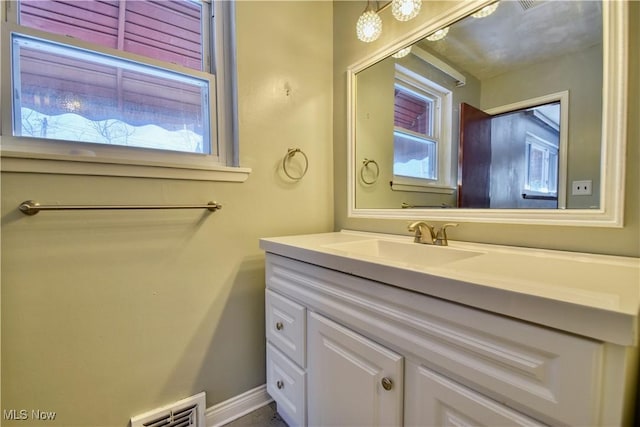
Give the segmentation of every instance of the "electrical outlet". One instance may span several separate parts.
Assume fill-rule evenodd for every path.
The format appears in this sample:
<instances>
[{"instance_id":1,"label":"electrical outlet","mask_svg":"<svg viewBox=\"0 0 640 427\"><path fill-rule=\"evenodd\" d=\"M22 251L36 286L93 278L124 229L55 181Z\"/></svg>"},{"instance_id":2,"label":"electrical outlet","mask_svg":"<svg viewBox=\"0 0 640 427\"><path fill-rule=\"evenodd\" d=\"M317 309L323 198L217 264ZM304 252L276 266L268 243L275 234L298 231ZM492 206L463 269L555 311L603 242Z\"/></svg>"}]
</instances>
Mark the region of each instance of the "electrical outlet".
<instances>
[{"instance_id":1,"label":"electrical outlet","mask_svg":"<svg viewBox=\"0 0 640 427\"><path fill-rule=\"evenodd\" d=\"M592 195L592 181L590 180L582 180L580 181L573 181L572 184L572 195Z\"/></svg>"}]
</instances>

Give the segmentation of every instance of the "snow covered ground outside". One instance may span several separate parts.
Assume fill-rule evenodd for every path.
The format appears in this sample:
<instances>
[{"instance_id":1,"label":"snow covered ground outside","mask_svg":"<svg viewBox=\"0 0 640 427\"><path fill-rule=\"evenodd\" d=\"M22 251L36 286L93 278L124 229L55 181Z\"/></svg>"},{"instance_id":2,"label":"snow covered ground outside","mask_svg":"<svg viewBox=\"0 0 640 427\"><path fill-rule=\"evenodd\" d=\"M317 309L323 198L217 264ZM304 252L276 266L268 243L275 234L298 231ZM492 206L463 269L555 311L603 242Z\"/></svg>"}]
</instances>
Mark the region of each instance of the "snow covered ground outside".
<instances>
[{"instance_id":1,"label":"snow covered ground outside","mask_svg":"<svg viewBox=\"0 0 640 427\"><path fill-rule=\"evenodd\" d=\"M119 120L113 119L98 121L93 121L74 113L67 113L53 116L42 114L34 110L22 107L21 111L22 117L22 136L91 143L95 143L158 149L195 153L207 153L203 148L203 136L187 129L175 131L170 131L156 125L132 126Z\"/></svg>"},{"instance_id":2,"label":"snow covered ground outside","mask_svg":"<svg viewBox=\"0 0 640 427\"><path fill-rule=\"evenodd\" d=\"M397 175L409 177L427 179L433 179L435 178L430 170L430 162L429 157L426 157L420 160L416 159L412 159L406 162L394 162L394 170L393 168L394 175Z\"/></svg>"}]
</instances>

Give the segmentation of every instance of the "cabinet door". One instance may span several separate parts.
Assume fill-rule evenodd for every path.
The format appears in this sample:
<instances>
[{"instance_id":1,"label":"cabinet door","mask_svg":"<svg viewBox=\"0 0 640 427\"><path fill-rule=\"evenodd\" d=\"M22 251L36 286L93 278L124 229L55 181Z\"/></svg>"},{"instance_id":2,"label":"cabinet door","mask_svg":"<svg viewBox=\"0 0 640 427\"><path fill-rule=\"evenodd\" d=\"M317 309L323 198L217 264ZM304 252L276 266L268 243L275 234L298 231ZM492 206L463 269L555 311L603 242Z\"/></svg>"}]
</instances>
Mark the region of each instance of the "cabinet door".
<instances>
[{"instance_id":1,"label":"cabinet door","mask_svg":"<svg viewBox=\"0 0 640 427\"><path fill-rule=\"evenodd\" d=\"M518 426L541 427L543 424L448 378L437 373L426 367L409 362L406 369L406 387L405 418L406 426L422 427L433 426L449 426L468 427L477 426Z\"/></svg>"},{"instance_id":2,"label":"cabinet door","mask_svg":"<svg viewBox=\"0 0 640 427\"><path fill-rule=\"evenodd\" d=\"M308 343L307 375L308 393L307 411L309 426L402 426L403 370L403 360L401 356L378 344L318 314L309 312L307 337Z\"/></svg>"}]
</instances>

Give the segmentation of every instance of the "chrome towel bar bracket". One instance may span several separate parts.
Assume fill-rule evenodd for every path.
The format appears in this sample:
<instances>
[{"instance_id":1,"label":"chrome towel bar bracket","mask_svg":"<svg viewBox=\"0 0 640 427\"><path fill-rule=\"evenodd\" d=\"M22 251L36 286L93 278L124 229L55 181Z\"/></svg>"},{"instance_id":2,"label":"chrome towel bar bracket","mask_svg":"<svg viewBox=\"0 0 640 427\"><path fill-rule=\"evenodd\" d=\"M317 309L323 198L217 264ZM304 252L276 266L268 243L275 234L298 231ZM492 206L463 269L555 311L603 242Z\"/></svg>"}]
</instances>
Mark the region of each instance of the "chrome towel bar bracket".
<instances>
[{"instance_id":1,"label":"chrome towel bar bracket","mask_svg":"<svg viewBox=\"0 0 640 427\"><path fill-rule=\"evenodd\" d=\"M23 201L19 206L19 210L26 215L34 215L41 211L52 210L147 210L170 209L206 209L211 212L215 212L223 207L215 201L210 201L205 205L201 204L187 205L44 205L32 200Z\"/></svg>"}]
</instances>

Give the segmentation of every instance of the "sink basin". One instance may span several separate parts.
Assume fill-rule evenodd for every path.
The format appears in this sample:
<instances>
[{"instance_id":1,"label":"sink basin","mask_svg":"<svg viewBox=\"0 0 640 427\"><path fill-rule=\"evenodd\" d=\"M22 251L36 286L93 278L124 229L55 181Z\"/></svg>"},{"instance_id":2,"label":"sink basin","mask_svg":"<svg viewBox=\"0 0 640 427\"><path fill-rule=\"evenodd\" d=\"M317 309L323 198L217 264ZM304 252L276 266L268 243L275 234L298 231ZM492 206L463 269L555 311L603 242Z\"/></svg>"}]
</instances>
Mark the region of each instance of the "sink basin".
<instances>
[{"instance_id":1,"label":"sink basin","mask_svg":"<svg viewBox=\"0 0 640 427\"><path fill-rule=\"evenodd\" d=\"M324 245L326 248L343 252L350 256L355 256L374 257L381 260L386 260L420 266L437 266L485 254L482 252L455 248L448 246L437 246L413 243L376 239L349 242Z\"/></svg>"}]
</instances>

